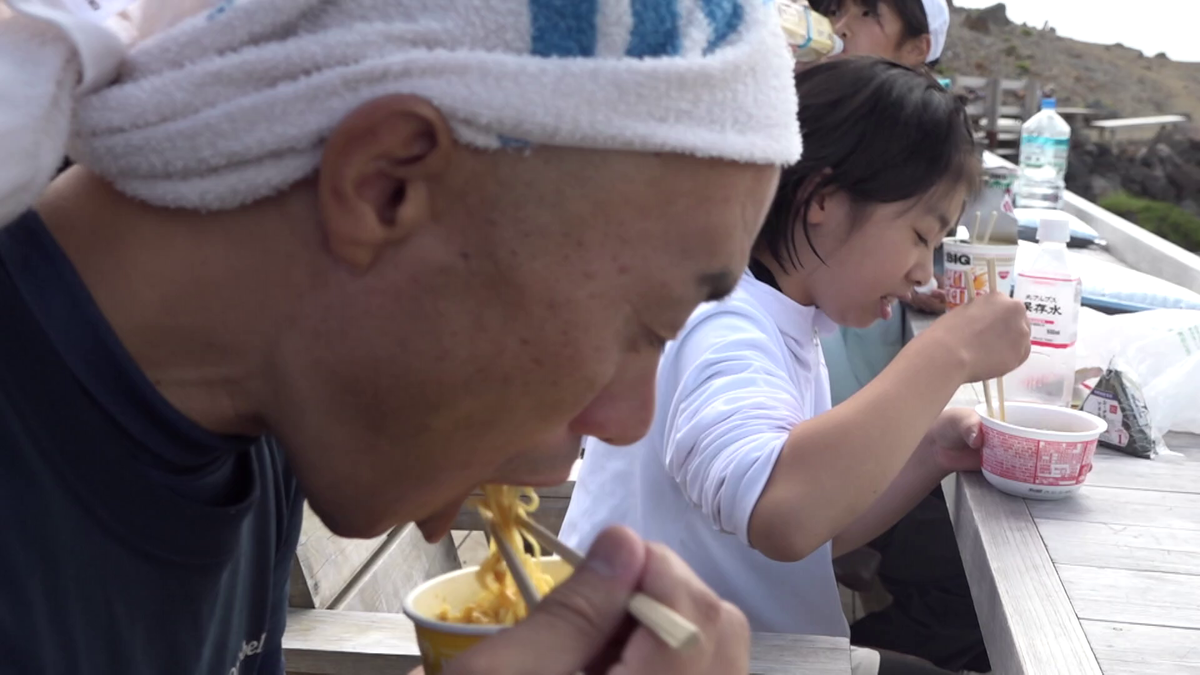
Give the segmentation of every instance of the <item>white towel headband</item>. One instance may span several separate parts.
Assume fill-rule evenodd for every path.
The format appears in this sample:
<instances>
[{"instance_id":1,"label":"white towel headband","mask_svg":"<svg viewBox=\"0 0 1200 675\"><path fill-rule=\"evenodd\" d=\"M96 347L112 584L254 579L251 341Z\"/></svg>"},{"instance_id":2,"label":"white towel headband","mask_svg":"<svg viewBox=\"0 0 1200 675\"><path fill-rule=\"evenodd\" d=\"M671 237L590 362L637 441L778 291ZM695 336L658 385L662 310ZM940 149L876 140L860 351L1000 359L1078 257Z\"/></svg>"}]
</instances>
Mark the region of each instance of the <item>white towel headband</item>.
<instances>
[{"instance_id":1,"label":"white towel headband","mask_svg":"<svg viewBox=\"0 0 1200 675\"><path fill-rule=\"evenodd\" d=\"M800 142L791 61L772 0L207 0L207 9L134 46L128 53L84 8L95 5L111 13L121 0L6 0L13 8L45 24L32 31L33 20L0 21L0 93L17 81L28 95L0 98L0 154L27 152L30 162L15 178L9 168L0 169L0 223L6 222L35 200L60 160L69 126L70 156L111 181L122 192L156 205L201 210L231 209L279 192L316 169L325 137L344 116L373 97L400 92L423 96L442 109L460 141L482 149L537 144L592 148L671 152L763 164L788 164L800 158Z\"/></svg>"}]
</instances>

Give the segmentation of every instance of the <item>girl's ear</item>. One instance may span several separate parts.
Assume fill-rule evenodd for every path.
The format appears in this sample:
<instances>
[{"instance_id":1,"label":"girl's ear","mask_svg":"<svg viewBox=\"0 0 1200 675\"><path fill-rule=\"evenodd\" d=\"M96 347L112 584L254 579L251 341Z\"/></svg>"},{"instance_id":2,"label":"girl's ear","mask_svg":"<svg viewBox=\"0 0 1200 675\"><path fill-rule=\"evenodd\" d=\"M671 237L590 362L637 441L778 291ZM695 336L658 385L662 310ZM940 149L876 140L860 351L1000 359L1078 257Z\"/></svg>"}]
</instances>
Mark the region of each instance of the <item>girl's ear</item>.
<instances>
[{"instance_id":1,"label":"girl's ear","mask_svg":"<svg viewBox=\"0 0 1200 675\"><path fill-rule=\"evenodd\" d=\"M828 211L828 201L830 194L830 189L826 188L816 193L813 197L810 203L808 215L808 222L811 227L819 227L827 221Z\"/></svg>"},{"instance_id":2,"label":"girl's ear","mask_svg":"<svg viewBox=\"0 0 1200 675\"><path fill-rule=\"evenodd\" d=\"M812 192L812 196L808 206L807 220L810 227L818 227L829 222L830 218L830 212L833 206L833 198L837 191L835 186L824 184L832 173L828 168L816 176L812 177L806 187L806 192Z\"/></svg>"},{"instance_id":3,"label":"girl's ear","mask_svg":"<svg viewBox=\"0 0 1200 675\"><path fill-rule=\"evenodd\" d=\"M932 48L932 37L927 33L918 37L912 38L905 41L900 50L900 59L902 63L918 69L926 63Z\"/></svg>"},{"instance_id":4,"label":"girl's ear","mask_svg":"<svg viewBox=\"0 0 1200 675\"><path fill-rule=\"evenodd\" d=\"M825 184L832 172L833 171L827 168L812 175L803 183L798 198L798 202L808 199L806 219L810 227L826 222L828 217L829 199L836 189L832 186Z\"/></svg>"}]
</instances>

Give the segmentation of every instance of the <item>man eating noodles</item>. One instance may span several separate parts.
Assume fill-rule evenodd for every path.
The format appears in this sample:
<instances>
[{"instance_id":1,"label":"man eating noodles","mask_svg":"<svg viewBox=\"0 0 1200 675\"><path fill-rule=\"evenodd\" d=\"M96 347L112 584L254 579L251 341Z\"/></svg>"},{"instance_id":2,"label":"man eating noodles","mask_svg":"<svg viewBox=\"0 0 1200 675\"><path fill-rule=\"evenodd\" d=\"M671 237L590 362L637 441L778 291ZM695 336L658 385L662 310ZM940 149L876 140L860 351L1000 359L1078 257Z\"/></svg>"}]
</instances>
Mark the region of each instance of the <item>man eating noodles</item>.
<instances>
[{"instance_id":1,"label":"man eating noodles","mask_svg":"<svg viewBox=\"0 0 1200 675\"><path fill-rule=\"evenodd\" d=\"M738 280L783 166L800 156L792 67L771 2L706 2L696 11L670 1L560 0L164 0L160 2L5 0L13 11L0 20L0 461L0 580L0 672L28 674L280 674L288 579L305 498L335 534L366 538L414 521L431 540L445 535L465 496L479 483L552 484L564 480L585 433L617 443L638 439L650 419L657 354L698 303L727 294ZM747 668L748 633L743 616L708 590L674 554L616 528L600 538L581 569L525 621L455 660L454 673L730 673ZM698 647L675 653L643 629L628 630L625 605L636 587L696 622L705 636ZM77 164L48 185L65 152Z\"/></svg>"}]
</instances>

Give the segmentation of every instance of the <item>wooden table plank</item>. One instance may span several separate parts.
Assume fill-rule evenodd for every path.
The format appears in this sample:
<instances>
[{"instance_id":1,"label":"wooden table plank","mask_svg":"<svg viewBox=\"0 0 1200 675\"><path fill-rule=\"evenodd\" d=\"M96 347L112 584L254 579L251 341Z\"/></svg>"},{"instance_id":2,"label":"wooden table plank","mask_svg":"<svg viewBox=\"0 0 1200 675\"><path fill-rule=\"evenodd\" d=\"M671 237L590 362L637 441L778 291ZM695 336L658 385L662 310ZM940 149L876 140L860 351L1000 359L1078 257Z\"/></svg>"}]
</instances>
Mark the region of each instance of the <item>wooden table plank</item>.
<instances>
[{"instance_id":1,"label":"wooden table plank","mask_svg":"<svg viewBox=\"0 0 1200 675\"><path fill-rule=\"evenodd\" d=\"M761 633L753 635L750 669L751 675L793 675L800 673L807 675L850 675L849 643L847 639L818 636L779 635Z\"/></svg>"},{"instance_id":2,"label":"wooden table plank","mask_svg":"<svg viewBox=\"0 0 1200 675\"><path fill-rule=\"evenodd\" d=\"M1200 630L1200 576L1125 570L1064 564L1057 566L1059 576L1080 619L1194 629Z\"/></svg>"},{"instance_id":3,"label":"wooden table plank","mask_svg":"<svg viewBox=\"0 0 1200 675\"><path fill-rule=\"evenodd\" d=\"M283 641L287 672L291 674L324 675L404 675L421 664L414 626L405 616L396 614L326 610L289 610L286 630Z\"/></svg>"},{"instance_id":4,"label":"wooden table plank","mask_svg":"<svg viewBox=\"0 0 1200 675\"><path fill-rule=\"evenodd\" d=\"M1044 519L1036 519L1036 524L1054 564L1100 566L1105 568L1195 575L1200 568L1200 531L1178 531L1167 528Z\"/></svg>"},{"instance_id":5,"label":"wooden table plank","mask_svg":"<svg viewBox=\"0 0 1200 675\"><path fill-rule=\"evenodd\" d=\"M1084 621L1083 626L1106 675L1200 675L1200 632L1194 630L1093 621ZM1148 658L1146 654L1154 654L1153 658Z\"/></svg>"},{"instance_id":6,"label":"wooden table plank","mask_svg":"<svg viewBox=\"0 0 1200 675\"><path fill-rule=\"evenodd\" d=\"M951 515L974 601L994 672L1009 675L1040 675L1044 674L1101 675L1100 668L1025 502L994 490L979 474L961 474L949 478L948 501L952 503Z\"/></svg>"},{"instance_id":7,"label":"wooden table plank","mask_svg":"<svg viewBox=\"0 0 1200 675\"><path fill-rule=\"evenodd\" d=\"M1181 456L1165 456L1152 460L1136 458L1100 446L1095 453L1093 471L1088 477L1086 485L1092 486L1150 490L1164 492L1176 492L1188 494L1200 494L1200 451L1188 450L1188 454Z\"/></svg>"},{"instance_id":8,"label":"wooden table plank","mask_svg":"<svg viewBox=\"0 0 1200 675\"><path fill-rule=\"evenodd\" d=\"M404 675L420 664L419 651L412 623L404 615L328 610L290 610L288 616L288 627L284 637L284 648L288 673L311 675ZM849 642L843 638L786 635L755 634L751 644L751 675L791 675L798 672L807 675L850 675Z\"/></svg>"},{"instance_id":9,"label":"wooden table plank","mask_svg":"<svg viewBox=\"0 0 1200 675\"><path fill-rule=\"evenodd\" d=\"M1046 519L1126 525L1166 528L1183 531L1200 531L1200 495L1141 490L1097 487L1089 483L1074 498L1055 501L1030 501L1027 506L1037 522Z\"/></svg>"}]
</instances>

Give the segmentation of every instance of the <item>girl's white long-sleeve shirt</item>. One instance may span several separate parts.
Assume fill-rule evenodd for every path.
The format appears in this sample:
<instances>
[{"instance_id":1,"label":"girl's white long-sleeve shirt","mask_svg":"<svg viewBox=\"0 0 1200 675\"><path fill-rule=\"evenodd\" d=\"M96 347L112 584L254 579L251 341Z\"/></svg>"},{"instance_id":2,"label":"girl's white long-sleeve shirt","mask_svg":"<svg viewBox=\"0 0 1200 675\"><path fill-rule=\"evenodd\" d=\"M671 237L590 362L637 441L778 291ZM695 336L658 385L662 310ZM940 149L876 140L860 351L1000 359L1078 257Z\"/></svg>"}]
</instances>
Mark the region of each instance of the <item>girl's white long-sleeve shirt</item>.
<instances>
[{"instance_id":1,"label":"girl's white long-sleeve shirt","mask_svg":"<svg viewBox=\"0 0 1200 675\"><path fill-rule=\"evenodd\" d=\"M590 438L561 535L569 544L586 549L602 529L613 524L626 524L645 538L663 542L680 554L715 591L744 610L755 631L840 636L849 636L835 581L829 542L799 563L775 563L749 546L749 520L792 428L830 409L830 384L818 337L837 328L819 309L802 306L747 273L729 298L698 307L681 334L665 348L658 373L656 414L647 437L630 447L615 447Z\"/></svg>"}]
</instances>

